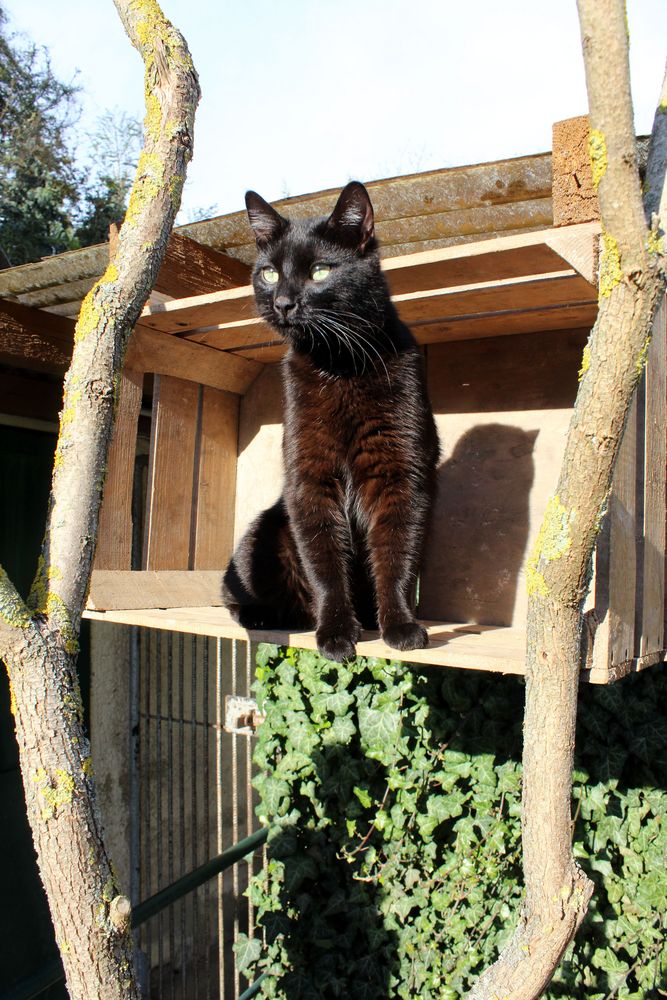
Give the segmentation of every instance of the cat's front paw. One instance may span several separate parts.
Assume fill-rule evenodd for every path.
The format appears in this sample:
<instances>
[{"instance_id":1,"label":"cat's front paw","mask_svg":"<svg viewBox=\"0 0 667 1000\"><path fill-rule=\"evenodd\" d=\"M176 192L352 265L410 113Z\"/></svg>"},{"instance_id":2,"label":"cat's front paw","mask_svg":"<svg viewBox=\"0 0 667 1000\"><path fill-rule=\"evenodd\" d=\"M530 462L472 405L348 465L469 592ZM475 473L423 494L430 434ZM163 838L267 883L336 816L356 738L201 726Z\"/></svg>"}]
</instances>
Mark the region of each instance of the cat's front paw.
<instances>
[{"instance_id":1,"label":"cat's front paw","mask_svg":"<svg viewBox=\"0 0 667 1000\"><path fill-rule=\"evenodd\" d=\"M382 630L382 638L388 646L403 651L427 647L429 642L428 634L425 628L414 620L405 622L393 624Z\"/></svg>"},{"instance_id":2,"label":"cat's front paw","mask_svg":"<svg viewBox=\"0 0 667 1000\"><path fill-rule=\"evenodd\" d=\"M361 629L358 623L354 620L345 627L340 625L324 626L317 629L316 635L318 650L325 658L338 662L355 657L356 653L355 644L361 634Z\"/></svg>"}]
</instances>

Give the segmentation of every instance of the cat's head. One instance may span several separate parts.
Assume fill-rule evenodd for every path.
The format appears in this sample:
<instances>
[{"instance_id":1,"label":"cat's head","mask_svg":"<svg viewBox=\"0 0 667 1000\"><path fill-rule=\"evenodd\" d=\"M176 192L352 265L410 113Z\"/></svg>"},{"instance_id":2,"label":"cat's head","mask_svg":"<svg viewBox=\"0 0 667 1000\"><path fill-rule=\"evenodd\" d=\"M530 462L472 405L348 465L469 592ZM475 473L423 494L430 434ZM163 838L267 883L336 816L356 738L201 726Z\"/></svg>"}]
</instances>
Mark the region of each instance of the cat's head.
<instances>
[{"instance_id":1,"label":"cat's head","mask_svg":"<svg viewBox=\"0 0 667 1000\"><path fill-rule=\"evenodd\" d=\"M386 297L386 287L381 273L375 237L373 208L365 186L354 180L343 189L330 216L312 220L287 220L254 191L246 192L246 203L249 219L256 239L258 254L253 273L253 282L259 314L298 350L309 354L325 352L344 343L351 325L370 329L370 324L378 324Z\"/></svg>"}]
</instances>

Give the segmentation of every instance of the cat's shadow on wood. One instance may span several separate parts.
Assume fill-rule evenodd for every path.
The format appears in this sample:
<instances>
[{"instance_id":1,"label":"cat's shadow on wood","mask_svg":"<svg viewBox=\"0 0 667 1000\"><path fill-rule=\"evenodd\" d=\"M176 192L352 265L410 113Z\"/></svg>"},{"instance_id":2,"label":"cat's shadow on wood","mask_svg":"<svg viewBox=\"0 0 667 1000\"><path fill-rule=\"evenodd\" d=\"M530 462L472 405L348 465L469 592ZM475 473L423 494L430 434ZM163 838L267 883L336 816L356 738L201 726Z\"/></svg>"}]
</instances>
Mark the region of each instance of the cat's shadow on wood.
<instances>
[{"instance_id":1,"label":"cat's shadow on wood","mask_svg":"<svg viewBox=\"0 0 667 1000\"><path fill-rule=\"evenodd\" d=\"M420 584L419 618L429 620L507 626L517 622L522 613L517 597L519 575L524 562L530 527L530 496L535 476L534 452L538 431L497 423L475 425L458 439L451 454L438 468L438 495L427 542Z\"/></svg>"}]
</instances>

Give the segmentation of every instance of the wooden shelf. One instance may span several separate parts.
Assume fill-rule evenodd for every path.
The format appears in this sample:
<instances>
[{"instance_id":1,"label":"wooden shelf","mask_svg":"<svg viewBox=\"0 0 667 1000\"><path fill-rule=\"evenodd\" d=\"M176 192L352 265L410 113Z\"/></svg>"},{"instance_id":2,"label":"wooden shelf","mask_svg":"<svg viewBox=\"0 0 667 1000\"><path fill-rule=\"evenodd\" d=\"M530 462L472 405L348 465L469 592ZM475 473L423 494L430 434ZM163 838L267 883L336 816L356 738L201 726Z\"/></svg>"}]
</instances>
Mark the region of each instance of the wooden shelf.
<instances>
[{"instance_id":1,"label":"wooden shelf","mask_svg":"<svg viewBox=\"0 0 667 1000\"><path fill-rule=\"evenodd\" d=\"M357 645L357 655L403 660L420 664L497 672L505 674L523 675L525 671L525 632L523 628L444 622L424 622L429 634L430 644L427 649L414 650L402 655L384 643L377 632L365 632ZM317 649L314 632L292 632L276 630L246 630L237 624L223 607L180 607L176 608L97 611L88 609L83 617L99 622L117 623L211 637L273 643L311 649ZM594 683L609 683L627 674L659 662L664 658L663 653L618 665L611 671L595 669L582 672L582 680Z\"/></svg>"},{"instance_id":2,"label":"wooden shelf","mask_svg":"<svg viewBox=\"0 0 667 1000\"><path fill-rule=\"evenodd\" d=\"M382 262L392 293L393 301L420 343L495 336L517 332L592 326L597 312L596 267L599 223L586 223L561 229L548 229L393 257ZM256 316L253 290L250 285L148 305L142 314L141 325L222 351L233 351L266 363L276 359L262 345L276 342L276 334Z\"/></svg>"}]
</instances>

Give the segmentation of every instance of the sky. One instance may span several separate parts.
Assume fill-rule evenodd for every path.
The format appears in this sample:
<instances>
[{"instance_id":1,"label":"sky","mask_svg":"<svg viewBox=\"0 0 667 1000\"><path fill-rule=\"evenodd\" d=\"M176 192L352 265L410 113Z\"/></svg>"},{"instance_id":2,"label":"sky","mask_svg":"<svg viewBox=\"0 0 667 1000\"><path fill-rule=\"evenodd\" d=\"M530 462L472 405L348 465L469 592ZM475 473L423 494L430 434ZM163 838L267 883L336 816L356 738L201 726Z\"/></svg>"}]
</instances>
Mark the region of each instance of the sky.
<instances>
[{"instance_id":1,"label":"sky","mask_svg":"<svg viewBox=\"0 0 667 1000\"><path fill-rule=\"evenodd\" d=\"M245 189L254 188L269 200L345 185L349 179L369 180L432 169L476 163L550 150L552 122L585 113L587 105L575 0L336 0L163 0L161 8L186 37L200 78L202 97L195 125L195 151L183 197L182 223L198 211L206 217L242 209ZM83 87L81 133L94 128L96 118L109 108L143 118L143 64L125 35L111 0L2 0L11 27L49 49L56 74ZM635 123L638 134L650 133L667 54L667 2L663 0L628 0Z\"/></svg>"}]
</instances>

